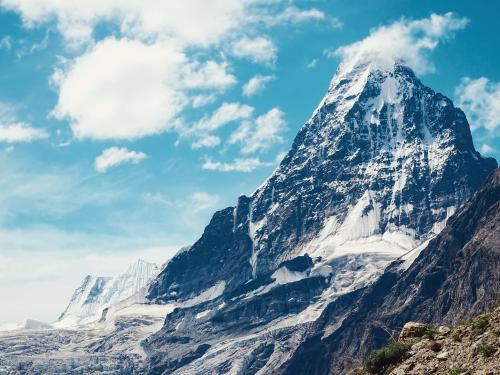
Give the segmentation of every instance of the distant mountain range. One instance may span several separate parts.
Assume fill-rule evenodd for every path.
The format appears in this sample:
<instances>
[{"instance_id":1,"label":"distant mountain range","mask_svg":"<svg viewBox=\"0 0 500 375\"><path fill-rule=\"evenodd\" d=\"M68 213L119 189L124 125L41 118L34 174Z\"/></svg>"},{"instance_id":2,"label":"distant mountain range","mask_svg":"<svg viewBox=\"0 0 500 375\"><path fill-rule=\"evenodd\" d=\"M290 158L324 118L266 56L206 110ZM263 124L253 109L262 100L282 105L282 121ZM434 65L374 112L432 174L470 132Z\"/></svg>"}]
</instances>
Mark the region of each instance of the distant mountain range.
<instances>
[{"instance_id":1,"label":"distant mountain range","mask_svg":"<svg viewBox=\"0 0 500 375\"><path fill-rule=\"evenodd\" d=\"M131 297L136 295L158 274L159 270L156 264L146 262L140 258L136 263L132 264L125 272L115 277L102 277L86 276L82 283L75 291L67 307L53 326L60 328L65 327L71 327L80 324L90 323L99 320L104 309L115 305Z\"/></svg>"}]
</instances>

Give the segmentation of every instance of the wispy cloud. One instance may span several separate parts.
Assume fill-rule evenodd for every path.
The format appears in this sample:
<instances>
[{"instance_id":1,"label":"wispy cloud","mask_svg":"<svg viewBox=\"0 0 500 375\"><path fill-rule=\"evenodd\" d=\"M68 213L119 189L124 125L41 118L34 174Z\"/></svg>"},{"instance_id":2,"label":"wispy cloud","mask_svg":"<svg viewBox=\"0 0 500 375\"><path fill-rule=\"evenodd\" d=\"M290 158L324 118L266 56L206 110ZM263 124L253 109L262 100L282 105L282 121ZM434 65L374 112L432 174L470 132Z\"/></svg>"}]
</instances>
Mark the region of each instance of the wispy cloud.
<instances>
[{"instance_id":1,"label":"wispy cloud","mask_svg":"<svg viewBox=\"0 0 500 375\"><path fill-rule=\"evenodd\" d=\"M485 144L482 144L480 148L480 152L484 155L491 155L495 154L497 150L495 148L488 144L484 143Z\"/></svg>"},{"instance_id":2,"label":"wispy cloud","mask_svg":"<svg viewBox=\"0 0 500 375\"><path fill-rule=\"evenodd\" d=\"M467 77L462 79L461 83L455 90L455 96L459 107L462 108L467 115L473 129L483 128L489 131L496 131L500 126L500 83L496 82L492 82L488 79L484 77L473 79Z\"/></svg>"},{"instance_id":3,"label":"wispy cloud","mask_svg":"<svg viewBox=\"0 0 500 375\"><path fill-rule=\"evenodd\" d=\"M247 121L243 122L237 130L233 132L228 141L231 144L241 144L241 153L245 154L249 154L266 151L275 144L283 142L283 133L286 129L286 122L284 119L284 112L278 108L274 108L266 113L256 118L253 122Z\"/></svg>"},{"instance_id":4,"label":"wispy cloud","mask_svg":"<svg viewBox=\"0 0 500 375\"><path fill-rule=\"evenodd\" d=\"M12 47L12 37L9 35L5 36L0 39L0 49L7 50L5 51L10 51Z\"/></svg>"},{"instance_id":5,"label":"wispy cloud","mask_svg":"<svg viewBox=\"0 0 500 375\"><path fill-rule=\"evenodd\" d=\"M132 151L124 147L120 148L116 147L112 147L104 150L95 160L94 167L98 172L105 173L109 169L118 165L127 164L125 163L137 164L148 158L146 154L142 152Z\"/></svg>"},{"instance_id":6,"label":"wispy cloud","mask_svg":"<svg viewBox=\"0 0 500 375\"><path fill-rule=\"evenodd\" d=\"M306 69L310 70L315 68L317 65L319 61L319 60L315 58L306 63Z\"/></svg>"},{"instance_id":7,"label":"wispy cloud","mask_svg":"<svg viewBox=\"0 0 500 375\"><path fill-rule=\"evenodd\" d=\"M178 130L183 138L195 138L192 144L192 148L210 148L218 145L222 142L219 137L213 134L214 132L230 123L252 117L254 111L253 107L237 102L232 102L230 103L224 102L210 115L206 115L193 125L188 127L185 126Z\"/></svg>"},{"instance_id":8,"label":"wispy cloud","mask_svg":"<svg viewBox=\"0 0 500 375\"><path fill-rule=\"evenodd\" d=\"M49 134L43 129L37 128L28 123L24 122L18 120L16 114L16 108L9 104L0 102L0 142L11 143L30 142L37 140L48 138Z\"/></svg>"},{"instance_id":9,"label":"wispy cloud","mask_svg":"<svg viewBox=\"0 0 500 375\"><path fill-rule=\"evenodd\" d=\"M342 66L347 69L360 63L364 62L376 65L391 66L396 60L402 60L418 73L422 74L434 71L434 66L428 57L427 53L435 49L439 43L452 37L456 31L465 28L468 23L468 19L457 16L451 12L443 15L433 14L428 18L413 20L402 19L387 26L382 26L371 31L370 35L362 40L339 48L333 51L329 50L324 51L326 56L340 56L343 60Z\"/></svg>"},{"instance_id":10,"label":"wispy cloud","mask_svg":"<svg viewBox=\"0 0 500 375\"><path fill-rule=\"evenodd\" d=\"M243 86L242 91L242 95L249 97L253 96L263 91L268 83L277 78L273 75L261 75L259 74L254 76Z\"/></svg>"},{"instance_id":11,"label":"wispy cloud","mask_svg":"<svg viewBox=\"0 0 500 375\"><path fill-rule=\"evenodd\" d=\"M265 166L271 166L272 163L263 162L258 158L237 158L232 162L226 162L214 161L210 158L206 157L204 162L202 166L203 169L212 171L229 172L251 172L258 168Z\"/></svg>"}]
</instances>

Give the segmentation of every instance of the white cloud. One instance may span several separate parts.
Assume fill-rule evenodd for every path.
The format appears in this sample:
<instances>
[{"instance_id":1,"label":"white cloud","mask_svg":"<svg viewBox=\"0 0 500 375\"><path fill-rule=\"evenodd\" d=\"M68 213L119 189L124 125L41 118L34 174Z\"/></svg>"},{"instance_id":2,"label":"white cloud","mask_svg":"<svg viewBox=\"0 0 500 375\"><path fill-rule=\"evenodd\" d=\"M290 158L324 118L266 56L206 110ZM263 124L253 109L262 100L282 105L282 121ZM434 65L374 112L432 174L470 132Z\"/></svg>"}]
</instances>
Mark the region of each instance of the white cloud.
<instances>
[{"instance_id":1,"label":"white cloud","mask_svg":"<svg viewBox=\"0 0 500 375\"><path fill-rule=\"evenodd\" d=\"M271 75L262 75L258 74L251 78L243 87L242 91L243 95L249 97L257 94L264 90L267 84L271 81L275 79L275 76Z\"/></svg>"},{"instance_id":2,"label":"white cloud","mask_svg":"<svg viewBox=\"0 0 500 375\"><path fill-rule=\"evenodd\" d=\"M18 120L16 113L18 109L16 106L9 103L0 102L0 142L11 143L30 142L37 140L48 138L49 134L43 129L33 127L32 125Z\"/></svg>"},{"instance_id":3,"label":"white cloud","mask_svg":"<svg viewBox=\"0 0 500 375\"><path fill-rule=\"evenodd\" d=\"M266 113L256 118L254 123L247 121L243 122L240 126L229 138L229 144L241 144L240 152L244 154L266 151L275 144L283 141L282 133L286 130L286 122L284 119L284 112L277 108L274 108Z\"/></svg>"},{"instance_id":4,"label":"white cloud","mask_svg":"<svg viewBox=\"0 0 500 375\"><path fill-rule=\"evenodd\" d=\"M240 39L231 46L231 53L238 58L248 59L253 62L271 66L275 65L278 50L273 41L266 37L260 36L252 39L245 37Z\"/></svg>"},{"instance_id":5,"label":"white cloud","mask_svg":"<svg viewBox=\"0 0 500 375\"><path fill-rule=\"evenodd\" d=\"M428 18L416 20L401 20L387 26L383 26L372 30L369 36L362 40L339 48L333 53L343 59L342 67L347 70L360 63L368 62L382 67L391 66L396 60L402 60L419 74L423 74L434 71L434 66L428 58L428 53L436 48L440 42L453 36L455 31L462 29L468 24L468 19L457 17L451 12L443 15L433 14ZM332 56L331 51L326 51L326 56Z\"/></svg>"},{"instance_id":6,"label":"white cloud","mask_svg":"<svg viewBox=\"0 0 500 375\"><path fill-rule=\"evenodd\" d=\"M235 78L226 71L226 63L220 64L210 61L204 64L189 62L186 56L173 44L163 43L146 44L136 40L108 38L96 44L90 51L76 59L64 72L56 71L52 79L59 89L59 99L53 113L58 119L67 119L76 138L81 139L132 139L160 133L169 129L169 125L187 104L186 90L211 88L221 90L235 82Z\"/></svg>"},{"instance_id":7,"label":"white cloud","mask_svg":"<svg viewBox=\"0 0 500 375\"><path fill-rule=\"evenodd\" d=\"M69 1L53 0L0 0L0 5L7 9L19 12L25 25L32 27L55 20L59 31L71 44L76 45L92 40L94 28L101 22L112 22L118 26L123 34L144 40L159 39L174 39L183 44L205 46L216 43L237 33L241 33L260 24L271 26L282 24L294 24L312 21L323 21L327 19L326 15L318 9L301 9L291 6L286 6L288 2L279 0L186 0L182 1L106 0Z\"/></svg>"},{"instance_id":8,"label":"white cloud","mask_svg":"<svg viewBox=\"0 0 500 375\"><path fill-rule=\"evenodd\" d=\"M73 42L80 42L89 40L96 25L103 21L113 21L119 25L124 34L140 36L145 39L150 38L175 38L184 43L204 45L216 42L243 23L248 16L253 14L252 6L256 3L262 3L262 0L213 0L209 2L201 0L167 1L120 0L80 1L38 0L2 0L0 4L6 8L19 12L27 26L35 26L55 19L59 30L66 39Z\"/></svg>"},{"instance_id":9,"label":"white cloud","mask_svg":"<svg viewBox=\"0 0 500 375\"><path fill-rule=\"evenodd\" d=\"M189 128L185 127L179 130L182 137L193 138L196 140L192 143L192 148L201 148L205 147L209 148L217 146L220 142L220 138L212 134L213 132L230 123L236 121L249 118L253 115L254 108L237 102L229 103L224 102L221 106L214 111L211 116L205 116L194 125Z\"/></svg>"},{"instance_id":10,"label":"white cloud","mask_svg":"<svg viewBox=\"0 0 500 375\"><path fill-rule=\"evenodd\" d=\"M215 147L221 143L220 137L209 134L200 134L202 135L198 135L198 139L192 143L192 147L193 149L206 148L211 148Z\"/></svg>"},{"instance_id":11,"label":"white cloud","mask_svg":"<svg viewBox=\"0 0 500 375\"><path fill-rule=\"evenodd\" d=\"M283 11L275 16L272 16L272 20L268 22L274 22L277 24L285 23L289 23L296 24L311 21L321 21L326 19L326 15L321 11L315 8L305 9L300 9L293 6L289 6Z\"/></svg>"},{"instance_id":12,"label":"white cloud","mask_svg":"<svg viewBox=\"0 0 500 375\"><path fill-rule=\"evenodd\" d=\"M36 140L48 138L48 133L41 129L35 128L25 123L20 122L11 124L4 125L0 125L0 142L14 143L21 142L30 142Z\"/></svg>"},{"instance_id":13,"label":"white cloud","mask_svg":"<svg viewBox=\"0 0 500 375\"><path fill-rule=\"evenodd\" d=\"M216 100L216 96L212 94L201 94L199 95L195 95L191 100L191 104L193 108L199 108L207 105L212 103Z\"/></svg>"},{"instance_id":14,"label":"white cloud","mask_svg":"<svg viewBox=\"0 0 500 375\"><path fill-rule=\"evenodd\" d=\"M21 40L20 44L20 48L18 48L16 52L16 56L19 60L24 57L46 49L48 47L50 35L50 28L45 33L44 37L40 41L31 44L27 44L25 40Z\"/></svg>"},{"instance_id":15,"label":"white cloud","mask_svg":"<svg viewBox=\"0 0 500 375\"><path fill-rule=\"evenodd\" d=\"M196 62L190 64L185 67L185 72L181 72L183 75L183 82L182 86L189 89L212 89L223 90L237 82L236 78L228 72L228 62L218 63L214 61L209 61L203 64Z\"/></svg>"},{"instance_id":16,"label":"white cloud","mask_svg":"<svg viewBox=\"0 0 500 375\"><path fill-rule=\"evenodd\" d=\"M494 131L500 127L500 83L492 82L484 77L476 79L463 78L460 84L455 91L455 96L457 100L458 106L462 108L466 114L470 122L473 129L484 128L490 131Z\"/></svg>"},{"instance_id":17,"label":"white cloud","mask_svg":"<svg viewBox=\"0 0 500 375\"><path fill-rule=\"evenodd\" d=\"M191 200L191 205L190 209L194 212L198 212L213 209L220 201L220 197L216 195L211 194L204 192L197 192L192 195Z\"/></svg>"},{"instance_id":18,"label":"white cloud","mask_svg":"<svg viewBox=\"0 0 500 375\"><path fill-rule=\"evenodd\" d=\"M314 69L317 65L319 61L319 60L315 58L316 59L313 59L306 64L306 69L311 70L309 69Z\"/></svg>"},{"instance_id":19,"label":"white cloud","mask_svg":"<svg viewBox=\"0 0 500 375\"><path fill-rule=\"evenodd\" d=\"M488 144L487 145L486 143L481 145L480 150L481 154L486 155L493 155L495 152L496 154L496 149Z\"/></svg>"},{"instance_id":20,"label":"white cloud","mask_svg":"<svg viewBox=\"0 0 500 375\"><path fill-rule=\"evenodd\" d=\"M267 163L262 161L258 158L237 158L231 163L215 161L209 158L206 158L202 166L202 168L206 170L226 172L231 172L235 171L240 172L251 172L256 169L260 167L273 165L271 163Z\"/></svg>"},{"instance_id":21,"label":"white cloud","mask_svg":"<svg viewBox=\"0 0 500 375\"><path fill-rule=\"evenodd\" d=\"M204 117L195 125L195 129L199 130L214 131L227 124L234 121L248 118L252 116L254 109L253 107L236 102L230 103L225 102L209 117Z\"/></svg>"},{"instance_id":22,"label":"white cloud","mask_svg":"<svg viewBox=\"0 0 500 375\"><path fill-rule=\"evenodd\" d=\"M106 172L110 168L119 165L127 163L137 164L146 159L147 155L142 152L132 151L125 148L112 147L104 150L95 160L94 166L97 171L102 173Z\"/></svg>"},{"instance_id":23,"label":"white cloud","mask_svg":"<svg viewBox=\"0 0 500 375\"><path fill-rule=\"evenodd\" d=\"M177 200L173 200L159 193L147 193L143 195L143 198L146 202L154 204L159 204L178 209L180 211L195 213L212 210L221 202L221 198L217 195L204 192L196 192L183 199Z\"/></svg>"}]
</instances>

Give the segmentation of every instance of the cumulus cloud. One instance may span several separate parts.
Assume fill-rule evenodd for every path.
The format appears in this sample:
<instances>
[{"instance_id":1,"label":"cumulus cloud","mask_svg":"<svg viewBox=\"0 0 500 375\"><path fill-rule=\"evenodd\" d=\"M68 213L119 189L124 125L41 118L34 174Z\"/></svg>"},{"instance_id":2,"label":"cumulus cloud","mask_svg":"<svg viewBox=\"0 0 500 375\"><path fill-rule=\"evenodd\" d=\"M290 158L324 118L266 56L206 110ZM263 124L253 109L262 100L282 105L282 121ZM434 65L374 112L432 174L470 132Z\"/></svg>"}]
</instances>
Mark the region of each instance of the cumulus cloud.
<instances>
[{"instance_id":1,"label":"cumulus cloud","mask_svg":"<svg viewBox=\"0 0 500 375\"><path fill-rule=\"evenodd\" d=\"M233 162L229 163L225 162L215 161L207 157L204 162L202 166L203 169L212 171L229 172L244 172L248 173L260 167L273 165L271 163L267 163L262 161L258 158L236 158Z\"/></svg>"},{"instance_id":2,"label":"cumulus cloud","mask_svg":"<svg viewBox=\"0 0 500 375\"><path fill-rule=\"evenodd\" d=\"M209 117L204 117L195 125L195 129L199 130L214 131L227 124L234 121L248 118L252 116L254 108L250 106L236 102L230 103L225 102Z\"/></svg>"},{"instance_id":3,"label":"cumulus cloud","mask_svg":"<svg viewBox=\"0 0 500 375\"><path fill-rule=\"evenodd\" d=\"M473 79L467 77L462 79L460 85L456 88L455 93L458 106L462 108L466 114L470 122L473 129L484 128L490 131L494 131L500 127L500 83L492 82L484 77Z\"/></svg>"},{"instance_id":4,"label":"cumulus cloud","mask_svg":"<svg viewBox=\"0 0 500 375\"><path fill-rule=\"evenodd\" d=\"M283 23L291 23L296 24L313 20L314 21L321 21L326 19L325 13L315 8L305 9L300 9L293 6L289 6L280 13L273 17L269 22L275 22L276 24Z\"/></svg>"},{"instance_id":5,"label":"cumulus cloud","mask_svg":"<svg viewBox=\"0 0 500 375\"><path fill-rule=\"evenodd\" d=\"M211 88L221 90L233 84L236 80L226 69L226 64L209 61L205 63L190 63L184 53L178 50L175 45L164 43L147 44L136 40L108 38L96 44L91 50L78 58L63 71L56 71L52 78L59 90L58 104L52 112L57 119L67 119L76 138L81 139L133 139L162 132L168 129L169 123L181 112L188 102L186 95L186 90Z\"/></svg>"},{"instance_id":6,"label":"cumulus cloud","mask_svg":"<svg viewBox=\"0 0 500 375\"><path fill-rule=\"evenodd\" d=\"M343 60L342 67L347 70L361 63L367 62L382 67L391 66L396 60L402 60L419 74L429 73L435 69L427 54L436 48L441 41L451 38L457 30L465 28L468 23L468 19L459 17L450 12L443 15L433 14L428 18L413 20L403 19L387 26L383 26L372 30L369 36L362 40L339 48L334 51L326 51L326 56L340 56Z\"/></svg>"},{"instance_id":7,"label":"cumulus cloud","mask_svg":"<svg viewBox=\"0 0 500 375\"><path fill-rule=\"evenodd\" d=\"M41 129L35 128L25 123L20 122L12 124L4 125L0 125L0 142L12 143L23 142L30 142L36 140L48 138L48 133Z\"/></svg>"},{"instance_id":8,"label":"cumulus cloud","mask_svg":"<svg viewBox=\"0 0 500 375\"><path fill-rule=\"evenodd\" d=\"M209 2L201 0L186 0L181 2L169 1L149 1L135 0L125 1L117 0L83 1L35 0L2 0L1 5L8 9L16 11L20 13L25 24L32 27L51 20L56 20L58 29L67 40L74 42L80 42L89 40L96 25L103 21L113 21L118 24L123 34L140 36L145 39L150 38L175 38L187 44L197 44L204 45L218 41L222 37L243 23L247 14L252 12L252 6L261 1L255 0L244 0L240 1L226 0L214 0Z\"/></svg>"},{"instance_id":9,"label":"cumulus cloud","mask_svg":"<svg viewBox=\"0 0 500 375\"><path fill-rule=\"evenodd\" d=\"M189 89L210 89L223 90L237 82L236 78L231 74L229 72L229 67L226 61L221 63L213 61L209 61L204 63L196 62L188 64L184 67L183 75L182 86Z\"/></svg>"},{"instance_id":10,"label":"cumulus cloud","mask_svg":"<svg viewBox=\"0 0 500 375\"><path fill-rule=\"evenodd\" d=\"M318 9L300 9L290 6L276 8L277 0L210 0L185 0L181 2L172 1L114 0L87 1L33 0L0 0L0 5L7 9L19 12L26 26L32 27L55 20L58 29L67 41L76 45L92 40L94 28L101 22L113 22L118 26L123 34L140 38L144 40L159 39L175 39L184 45L194 45L205 46L219 42L224 38L244 29L260 24L272 26L280 24L294 24L312 21L323 21L327 19L326 15ZM265 5L271 5L268 10Z\"/></svg>"},{"instance_id":11,"label":"cumulus cloud","mask_svg":"<svg viewBox=\"0 0 500 375\"><path fill-rule=\"evenodd\" d=\"M94 163L95 169L99 172L104 173L112 167L123 164L128 163L137 164L146 159L147 155L142 152L132 151L125 148L112 147L106 149L96 158Z\"/></svg>"},{"instance_id":12,"label":"cumulus cloud","mask_svg":"<svg viewBox=\"0 0 500 375\"><path fill-rule=\"evenodd\" d=\"M276 62L278 50L273 41L267 37L260 36L252 39L245 37L240 39L231 46L231 53L238 58L247 59L255 63L263 64L269 66L273 66Z\"/></svg>"},{"instance_id":13,"label":"cumulus cloud","mask_svg":"<svg viewBox=\"0 0 500 375\"><path fill-rule=\"evenodd\" d=\"M240 144L241 146L240 152L243 154L249 154L266 151L275 144L283 141L283 137L282 133L286 130L286 122L284 119L284 112L278 108L274 108L266 113L256 118L253 122L247 121L243 122L235 132L233 132L228 141L231 144Z\"/></svg>"},{"instance_id":14,"label":"cumulus cloud","mask_svg":"<svg viewBox=\"0 0 500 375\"><path fill-rule=\"evenodd\" d=\"M254 108L237 102L229 103L224 102L221 106L214 111L210 116L205 116L194 125L188 128L184 127L181 131L183 137L194 138L195 140L192 144L192 148L209 148L217 146L221 142L219 137L213 134L213 132L230 123L236 121L250 118L253 114Z\"/></svg>"},{"instance_id":15,"label":"cumulus cloud","mask_svg":"<svg viewBox=\"0 0 500 375\"><path fill-rule=\"evenodd\" d=\"M275 76L271 75L262 75L258 74L251 78L243 87L242 91L243 95L249 97L257 94L263 91L268 83L276 78Z\"/></svg>"},{"instance_id":16,"label":"cumulus cloud","mask_svg":"<svg viewBox=\"0 0 500 375\"><path fill-rule=\"evenodd\" d=\"M31 142L37 140L48 138L49 134L45 130L31 126L31 124L19 121L16 115L16 108L12 105L0 102L0 142L11 143Z\"/></svg>"}]
</instances>

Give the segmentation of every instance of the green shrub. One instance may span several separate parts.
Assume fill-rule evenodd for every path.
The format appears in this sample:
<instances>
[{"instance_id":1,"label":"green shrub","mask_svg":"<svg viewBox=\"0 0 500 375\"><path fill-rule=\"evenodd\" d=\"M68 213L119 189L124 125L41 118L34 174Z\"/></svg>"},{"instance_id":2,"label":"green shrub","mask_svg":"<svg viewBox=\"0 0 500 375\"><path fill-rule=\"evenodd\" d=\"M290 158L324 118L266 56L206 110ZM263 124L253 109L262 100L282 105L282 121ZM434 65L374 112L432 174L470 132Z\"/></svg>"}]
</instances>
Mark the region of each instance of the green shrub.
<instances>
[{"instance_id":1,"label":"green shrub","mask_svg":"<svg viewBox=\"0 0 500 375\"><path fill-rule=\"evenodd\" d=\"M366 371L372 374L381 374L390 366L398 363L402 361L406 355L410 348L411 347L407 344L399 342L392 342L384 348L374 351L369 355L366 361L364 366Z\"/></svg>"},{"instance_id":2,"label":"green shrub","mask_svg":"<svg viewBox=\"0 0 500 375\"><path fill-rule=\"evenodd\" d=\"M438 332L437 329L433 327L429 327L425 332L423 335L423 337L430 340L434 340Z\"/></svg>"},{"instance_id":3,"label":"green shrub","mask_svg":"<svg viewBox=\"0 0 500 375\"><path fill-rule=\"evenodd\" d=\"M471 321L470 319L460 319L457 321L457 325L460 326L466 326L470 325Z\"/></svg>"},{"instance_id":4,"label":"green shrub","mask_svg":"<svg viewBox=\"0 0 500 375\"><path fill-rule=\"evenodd\" d=\"M482 315L473 320L472 324L472 328L477 331L483 331L489 324L489 316L485 315Z\"/></svg>"},{"instance_id":5,"label":"green shrub","mask_svg":"<svg viewBox=\"0 0 500 375\"><path fill-rule=\"evenodd\" d=\"M463 368L461 367L457 367L452 369L451 369L448 374L449 375L459 375L467 371Z\"/></svg>"},{"instance_id":6,"label":"green shrub","mask_svg":"<svg viewBox=\"0 0 500 375\"><path fill-rule=\"evenodd\" d=\"M496 350L493 346L486 344L484 344L479 346L479 352L482 356L487 358L492 356L495 352Z\"/></svg>"},{"instance_id":7,"label":"green shrub","mask_svg":"<svg viewBox=\"0 0 500 375\"><path fill-rule=\"evenodd\" d=\"M461 342L461 337L459 333L457 332L455 332L452 336L452 340L455 342Z\"/></svg>"}]
</instances>

